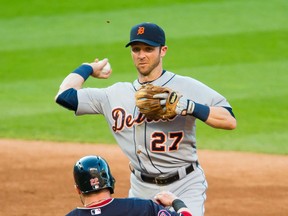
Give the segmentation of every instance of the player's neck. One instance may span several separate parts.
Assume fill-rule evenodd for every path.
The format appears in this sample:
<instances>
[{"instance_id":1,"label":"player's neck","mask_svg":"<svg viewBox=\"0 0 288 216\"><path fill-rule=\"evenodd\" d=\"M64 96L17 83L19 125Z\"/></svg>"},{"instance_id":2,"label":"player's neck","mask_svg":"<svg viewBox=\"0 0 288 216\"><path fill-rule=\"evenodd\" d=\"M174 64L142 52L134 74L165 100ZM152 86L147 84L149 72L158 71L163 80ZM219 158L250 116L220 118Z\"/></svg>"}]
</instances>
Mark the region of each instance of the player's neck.
<instances>
[{"instance_id":1,"label":"player's neck","mask_svg":"<svg viewBox=\"0 0 288 216\"><path fill-rule=\"evenodd\" d=\"M138 81L141 83L148 83L153 81L157 79L162 75L163 71L162 63L160 60L157 65L149 67L143 68L138 67L137 69L138 71Z\"/></svg>"},{"instance_id":2,"label":"player's neck","mask_svg":"<svg viewBox=\"0 0 288 216\"><path fill-rule=\"evenodd\" d=\"M109 191L104 190L99 193L86 195L84 201L84 206L87 207L100 203L108 199L111 199L111 196L110 191Z\"/></svg>"},{"instance_id":3,"label":"player's neck","mask_svg":"<svg viewBox=\"0 0 288 216\"><path fill-rule=\"evenodd\" d=\"M162 74L166 71L161 69L161 71L160 71L153 76L141 76L139 75L138 79L139 83L143 84L148 83L150 83L162 76Z\"/></svg>"}]
</instances>

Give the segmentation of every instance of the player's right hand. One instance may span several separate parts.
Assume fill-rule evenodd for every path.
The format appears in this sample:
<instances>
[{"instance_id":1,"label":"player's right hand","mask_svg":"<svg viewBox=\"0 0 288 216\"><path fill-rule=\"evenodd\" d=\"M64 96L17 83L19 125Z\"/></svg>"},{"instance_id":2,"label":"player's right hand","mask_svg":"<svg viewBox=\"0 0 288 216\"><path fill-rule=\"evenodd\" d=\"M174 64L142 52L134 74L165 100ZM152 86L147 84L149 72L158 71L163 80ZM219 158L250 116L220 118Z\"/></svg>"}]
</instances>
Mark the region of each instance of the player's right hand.
<instances>
[{"instance_id":1,"label":"player's right hand","mask_svg":"<svg viewBox=\"0 0 288 216\"><path fill-rule=\"evenodd\" d=\"M102 70L108 61L108 60L109 59L105 58L101 61L100 62L98 58L96 58L94 62L90 63L83 63L86 64L90 65L93 69L93 73L90 75L93 77L101 79L105 79L109 78L112 72L112 69L108 71L110 72L104 73L102 73Z\"/></svg>"}]
</instances>

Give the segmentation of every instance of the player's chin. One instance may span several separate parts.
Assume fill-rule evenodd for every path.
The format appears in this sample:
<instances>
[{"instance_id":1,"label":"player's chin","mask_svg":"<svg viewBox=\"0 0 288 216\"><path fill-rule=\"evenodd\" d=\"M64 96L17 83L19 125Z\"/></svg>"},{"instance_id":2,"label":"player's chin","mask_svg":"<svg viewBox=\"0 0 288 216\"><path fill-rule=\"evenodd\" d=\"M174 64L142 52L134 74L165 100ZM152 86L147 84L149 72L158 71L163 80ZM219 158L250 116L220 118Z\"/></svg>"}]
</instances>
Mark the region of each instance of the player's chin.
<instances>
[{"instance_id":1,"label":"player's chin","mask_svg":"<svg viewBox=\"0 0 288 216\"><path fill-rule=\"evenodd\" d=\"M143 64L139 65L137 67L138 72L144 76L146 76L150 74L151 73L151 69L149 68L148 64L145 65Z\"/></svg>"}]
</instances>

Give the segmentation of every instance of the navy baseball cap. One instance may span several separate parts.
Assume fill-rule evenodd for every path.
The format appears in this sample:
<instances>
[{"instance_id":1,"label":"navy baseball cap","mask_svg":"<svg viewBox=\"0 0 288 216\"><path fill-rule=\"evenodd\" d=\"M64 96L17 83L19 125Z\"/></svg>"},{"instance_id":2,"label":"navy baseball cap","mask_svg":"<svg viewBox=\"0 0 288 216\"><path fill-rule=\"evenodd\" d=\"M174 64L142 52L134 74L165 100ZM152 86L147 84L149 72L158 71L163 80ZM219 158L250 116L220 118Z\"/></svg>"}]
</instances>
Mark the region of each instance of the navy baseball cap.
<instances>
[{"instance_id":1,"label":"navy baseball cap","mask_svg":"<svg viewBox=\"0 0 288 216\"><path fill-rule=\"evenodd\" d=\"M133 43L136 42L142 42L148 44L148 45L156 47L165 45L165 34L162 28L155 24L147 22L144 22L137 25L133 26L130 32L130 42L124 47L127 47Z\"/></svg>"}]
</instances>

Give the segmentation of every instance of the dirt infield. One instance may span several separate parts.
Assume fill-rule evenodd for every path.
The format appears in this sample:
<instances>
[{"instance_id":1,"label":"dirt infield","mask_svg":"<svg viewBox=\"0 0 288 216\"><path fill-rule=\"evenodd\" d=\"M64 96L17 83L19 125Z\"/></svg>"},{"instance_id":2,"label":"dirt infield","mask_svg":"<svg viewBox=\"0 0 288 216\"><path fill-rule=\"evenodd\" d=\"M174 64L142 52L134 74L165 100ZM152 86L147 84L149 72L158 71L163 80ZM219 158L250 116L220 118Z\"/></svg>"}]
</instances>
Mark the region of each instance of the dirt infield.
<instances>
[{"instance_id":1,"label":"dirt infield","mask_svg":"<svg viewBox=\"0 0 288 216\"><path fill-rule=\"evenodd\" d=\"M0 199L1 205L0 216L39 216L61 216L68 212L76 206L81 206L78 196L73 189L72 169L74 162L83 156L91 154L100 154L109 162L112 171L117 181L116 186L115 197L126 197L129 185L129 174L128 161L117 145L82 145L44 142L36 141L31 142L12 140L0 140L0 176L1 188ZM288 215L288 157L245 153L207 151L199 151L200 162L206 173L209 185L206 204L206 216L284 216Z\"/></svg>"}]
</instances>

